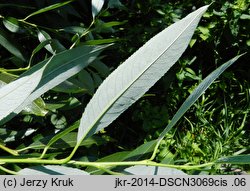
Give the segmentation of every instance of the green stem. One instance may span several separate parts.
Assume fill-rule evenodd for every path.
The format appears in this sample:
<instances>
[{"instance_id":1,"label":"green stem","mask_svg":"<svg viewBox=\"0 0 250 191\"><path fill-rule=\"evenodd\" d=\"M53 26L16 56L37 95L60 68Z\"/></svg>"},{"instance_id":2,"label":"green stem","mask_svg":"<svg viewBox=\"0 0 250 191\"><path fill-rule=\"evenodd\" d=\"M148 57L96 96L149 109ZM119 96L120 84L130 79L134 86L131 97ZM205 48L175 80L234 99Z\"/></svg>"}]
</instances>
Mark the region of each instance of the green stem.
<instances>
[{"instance_id":1,"label":"green stem","mask_svg":"<svg viewBox=\"0 0 250 191\"><path fill-rule=\"evenodd\" d=\"M72 49L81 38L86 35L90 32L90 29L94 23L94 19L89 26L78 38L71 46L69 49Z\"/></svg>"},{"instance_id":2,"label":"green stem","mask_svg":"<svg viewBox=\"0 0 250 191\"><path fill-rule=\"evenodd\" d=\"M38 158L42 159L45 155L47 151L50 147L53 144L58 140L67 134L74 130L78 128L79 124L78 125L79 121L78 121L75 123L70 127L60 132L53 137L45 147L40 157Z\"/></svg>"},{"instance_id":3,"label":"green stem","mask_svg":"<svg viewBox=\"0 0 250 191\"><path fill-rule=\"evenodd\" d=\"M81 143L77 143L79 144L76 144L70 155L64 159L61 159L65 162L63 163L68 163L74 155ZM0 162L1 162L1 161L0 160Z\"/></svg>"},{"instance_id":4,"label":"green stem","mask_svg":"<svg viewBox=\"0 0 250 191\"><path fill-rule=\"evenodd\" d=\"M112 167L117 166L127 166L142 165L151 166L166 167L180 169L186 170L190 170L199 169L204 167L211 166L216 163L212 162L199 165L177 165L165 164L154 162L149 160L135 161L112 162L90 162L74 161L69 159L74 155L73 151L70 156L64 159L56 160L50 160L35 158L29 158L25 159L19 158L12 159L8 158L4 158L0 159L0 163L25 163L44 164L58 164L56 165L62 164L66 164L64 163L70 164L84 166L90 166L98 168L103 170L106 171L112 172L106 169Z\"/></svg>"},{"instance_id":5,"label":"green stem","mask_svg":"<svg viewBox=\"0 0 250 191\"><path fill-rule=\"evenodd\" d=\"M11 155L18 156L19 155L17 151L9 148L1 144L0 145L0 149L1 149L11 154Z\"/></svg>"},{"instance_id":6,"label":"green stem","mask_svg":"<svg viewBox=\"0 0 250 191\"><path fill-rule=\"evenodd\" d=\"M155 162L148 160L144 160L140 161L134 161L116 162L89 162L73 161L69 161L68 164L71 164L83 166L90 166L98 168L109 168L115 166L127 166L142 165L151 166L166 167L179 169L188 170L200 169L201 168L213 165L214 163L212 162L199 165L191 165L193 166L187 165L178 165L164 164Z\"/></svg>"},{"instance_id":7,"label":"green stem","mask_svg":"<svg viewBox=\"0 0 250 191\"><path fill-rule=\"evenodd\" d=\"M20 158L1 158L0 161L0 163L27 163L42 164L62 164L66 163L63 161L65 161L64 159L58 160L50 160L35 158L24 158L26 159Z\"/></svg>"},{"instance_id":8,"label":"green stem","mask_svg":"<svg viewBox=\"0 0 250 191\"><path fill-rule=\"evenodd\" d=\"M0 68L0 72L3 73L5 73L16 78L17 77L19 76L6 72L7 71L3 68Z\"/></svg>"},{"instance_id":9,"label":"green stem","mask_svg":"<svg viewBox=\"0 0 250 191\"><path fill-rule=\"evenodd\" d=\"M45 147L40 157L39 156L40 159L44 158L44 157L46 153L49 148L50 147Z\"/></svg>"},{"instance_id":10,"label":"green stem","mask_svg":"<svg viewBox=\"0 0 250 191\"><path fill-rule=\"evenodd\" d=\"M157 143L155 147L152 155L149 160L152 161L155 159L157 153L161 140L162 139L158 140L157 139Z\"/></svg>"},{"instance_id":11,"label":"green stem","mask_svg":"<svg viewBox=\"0 0 250 191\"><path fill-rule=\"evenodd\" d=\"M22 19L19 19L18 21L23 23L24 24L31 26L38 29L39 28L41 28L52 32L55 33L59 32L59 30L57 29L53 29L46 27L37 25L26 21Z\"/></svg>"},{"instance_id":12,"label":"green stem","mask_svg":"<svg viewBox=\"0 0 250 191\"><path fill-rule=\"evenodd\" d=\"M1 170L9 174L16 175L17 173L17 172L10 170L0 165L0 170Z\"/></svg>"},{"instance_id":13,"label":"green stem","mask_svg":"<svg viewBox=\"0 0 250 191\"><path fill-rule=\"evenodd\" d=\"M29 25L35 28L38 28L38 25L28 22L22 19L19 19L18 21L23 23L27 25Z\"/></svg>"},{"instance_id":14,"label":"green stem","mask_svg":"<svg viewBox=\"0 0 250 191\"><path fill-rule=\"evenodd\" d=\"M29 66L28 66L24 68L10 69L0 69L1 72L16 72L25 71L29 69L31 67Z\"/></svg>"}]
</instances>

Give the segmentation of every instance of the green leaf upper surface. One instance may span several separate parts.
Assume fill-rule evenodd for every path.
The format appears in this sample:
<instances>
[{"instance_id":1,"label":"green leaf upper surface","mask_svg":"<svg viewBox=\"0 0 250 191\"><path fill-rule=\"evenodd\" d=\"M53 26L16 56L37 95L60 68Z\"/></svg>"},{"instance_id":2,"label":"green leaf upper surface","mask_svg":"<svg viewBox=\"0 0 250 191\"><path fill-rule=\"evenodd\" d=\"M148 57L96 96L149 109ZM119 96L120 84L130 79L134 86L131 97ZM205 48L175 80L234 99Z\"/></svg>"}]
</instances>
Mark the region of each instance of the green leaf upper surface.
<instances>
[{"instance_id":1,"label":"green leaf upper surface","mask_svg":"<svg viewBox=\"0 0 250 191\"><path fill-rule=\"evenodd\" d=\"M51 5L47 7L45 7L39 10L32 13L22 20L26 20L31 17L42 13L56 9L72 2L74 0L70 0L68 1L62 2Z\"/></svg>"},{"instance_id":2,"label":"green leaf upper surface","mask_svg":"<svg viewBox=\"0 0 250 191\"><path fill-rule=\"evenodd\" d=\"M139 147L132 151L125 151L112 154L98 160L95 162L109 162L113 161L117 162L124 161L133 161L142 160L146 158L148 154L152 153L156 144L156 140L152 140L154 141L147 142L139 146ZM104 171L100 169L96 169L95 167L89 167L85 170L90 173L96 175L104 173ZM119 170L123 169L125 167L119 167ZM114 166L112 167L108 168L111 169L115 168L115 166ZM85 141L85 140L83 141L84 143ZM87 140L89 139L85 139Z\"/></svg>"},{"instance_id":3,"label":"green leaf upper surface","mask_svg":"<svg viewBox=\"0 0 250 191\"><path fill-rule=\"evenodd\" d=\"M19 22L16 18L10 17L6 17L5 19L4 17L3 23L6 28L10 31L14 33L21 33L25 31L25 29L24 29L19 26Z\"/></svg>"},{"instance_id":4,"label":"green leaf upper surface","mask_svg":"<svg viewBox=\"0 0 250 191\"><path fill-rule=\"evenodd\" d=\"M52 58L47 62L45 63L43 67L42 67L38 70L34 71L32 74L18 78L18 79L4 86L0 89L0 120L1 120L11 113L15 111L27 98L37 86L39 83L42 77L44 71L47 65L51 60Z\"/></svg>"},{"instance_id":5,"label":"green leaf upper surface","mask_svg":"<svg viewBox=\"0 0 250 191\"><path fill-rule=\"evenodd\" d=\"M236 164L250 164L250 155L248 154L244 155L240 155L234 156L224 157L217 160L216 163L221 163Z\"/></svg>"},{"instance_id":6,"label":"green leaf upper surface","mask_svg":"<svg viewBox=\"0 0 250 191\"><path fill-rule=\"evenodd\" d=\"M76 139L77 135L76 132L70 132L59 139L48 148L51 149L64 149L72 147L74 147L76 143ZM29 149L43 149L49 143L53 136L48 136L46 137L45 137L32 143L32 144L27 147ZM97 136L93 136L85 140L81 143L81 146L90 146L95 144L97 145L101 145L106 143L106 140L103 138Z\"/></svg>"},{"instance_id":7,"label":"green leaf upper surface","mask_svg":"<svg viewBox=\"0 0 250 191\"><path fill-rule=\"evenodd\" d=\"M111 74L102 84L98 89L93 97L85 109L85 111L82 117L78 133L78 144L85 138L106 127L131 105L137 100L152 86L169 70L180 57L187 47L197 25L202 15L209 6L205 6L188 15L188 16L183 19L168 27L150 40L130 57Z\"/></svg>"},{"instance_id":8,"label":"green leaf upper surface","mask_svg":"<svg viewBox=\"0 0 250 191\"><path fill-rule=\"evenodd\" d=\"M42 98L37 98L37 99L33 101L33 102L29 104L23 109L22 113L25 114L34 114L38 116L45 116L47 113L48 112L45 107L45 104ZM7 73L0 73L0 88L13 81L17 78L15 77L14 77Z\"/></svg>"},{"instance_id":9,"label":"green leaf upper surface","mask_svg":"<svg viewBox=\"0 0 250 191\"><path fill-rule=\"evenodd\" d=\"M79 84L74 83L74 81L70 79L68 80L67 80L61 83L52 89L57 92L72 93L70 94L75 93L82 93L87 91L87 90L82 88Z\"/></svg>"},{"instance_id":10,"label":"green leaf upper surface","mask_svg":"<svg viewBox=\"0 0 250 191\"><path fill-rule=\"evenodd\" d=\"M121 151L123 152L118 152L104 157L94 162L119 162L124 160L128 154L129 153L131 152L128 151ZM85 169L85 170L91 174L92 175L100 175L106 172L101 169L94 167L90 166ZM107 168L110 170L116 167L109 167L111 168Z\"/></svg>"},{"instance_id":11,"label":"green leaf upper surface","mask_svg":"<svg viewBox=\"0 0 250 191\"><path fill-rule=\"evenodd\" d=\"M33 101L33 102L29 104L23 109L22 114L33 114L37 116L44 116L48 113L48 109L47 111L45 103L42 98L37 98L37 99Z\"/></svg>"},{"instance_id":12,"label":"green leaf upper surface","mask_svg":"<svg viewBox=\"0 0 250 191\"><path fill-rule=\"evenodd\" d=\"M48 33L42 30L39 30L38 33L38 38L41 43L47 41L47 40L51 40L50 44L46 45L45 46L45 47L49 52L53 54L61 52L66 50L66 49L58 40L54 39L52 41L52 39Z\"/></svg>"},{"instance_id":13,"label":"green leaf upper surface","mask_svg":"<svg viewBox=\"0 0 250 191\"><path fill-rule=\"evenodd\" d=\"M242 55L240 55L233 58L227 62L222 65L206 77L196 88L191 94L185 101L178 110L174 116L171 121L163 131L160 135L158 139L160 141L166 134L178 121L184 114L194 103L205 91L213 82L218 77Z\"/></svg>"},{"instance_id":14,"label":"green leaf upper surface","mask_svg":"<svg viewBox=\"0 0 250 191\"><path fill-rule=\"evenodd\" d=\"M7 33L6 33L2 30L0 28L0 45L1 45L11 53L23 61L25 61L26 60L21 50L20 51L20 47L14 42L10 38Z\"/></svg>"},{"instance_id":15,"label":"green leaf upper surface","mask_svg":"<svg viewBox=\"0 0 250 191\"><path fill-rule=\"evenodd\" d=\"M54 56L52 60L47 64L48 60L45 60L36 65L23 74L16 80L12 82L0 89L0 120L1 120L8 115L9 116L0 123L7 121L8 120L21 111L29 104L34 100L39 97L44 93L77 73L85 67L95 59L98 55L106 46L97 46L93 47L89 46L81 46L76 48L62 52Z\"/></svg>"}]
</instances>

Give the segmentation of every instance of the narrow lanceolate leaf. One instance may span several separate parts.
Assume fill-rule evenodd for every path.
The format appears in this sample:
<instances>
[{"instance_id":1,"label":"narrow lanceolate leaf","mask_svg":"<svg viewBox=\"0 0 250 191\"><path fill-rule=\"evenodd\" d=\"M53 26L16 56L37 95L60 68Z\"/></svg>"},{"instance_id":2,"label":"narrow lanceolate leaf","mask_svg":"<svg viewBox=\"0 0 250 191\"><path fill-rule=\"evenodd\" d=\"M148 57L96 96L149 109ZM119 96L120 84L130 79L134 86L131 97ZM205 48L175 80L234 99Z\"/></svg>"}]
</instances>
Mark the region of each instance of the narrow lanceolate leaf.
<instances>
[{"instance_id":1,"label":"narrow lanceolate leaf","mask_svg":"<svg viewBox=\"0 0 250 191\"><path fill-rule=\"evenodd\" d=\"M101 85L87 106L83 115L81 121L78 133L78 144L86 137L91 136L91 135L107 126L131 105L137 100L152 86L169 70L180 57L187 47L197 25L202 15L209 6L204 6L161 32L150 40L114 71Z\"/></svg>"},{"instance_id":2,"label":"narrow lanceolate leaf","mask_svg":"<svg viewBox=\"0 0 250 191\"><path fill-rule=\"evenodd\" d=\"M92 15L94 19L95 17L98 13L99 13L103 6L105 0L92 0Z\"/></svg>"},{"instance_id":3,"label":"narrow lanceolate leaf","mask_svg":"<svg viewBox=\"0 0 250 191\"><path fill-rule=\"evenodd\" d=\"M47 149L64 149L74 147L76 143L76 139L77 135L76 132L70 132L56 141L55 143L51 144L51 146ZM48 143L52 142L50 140L54 137L50 136L46 136L48 137L43 137L42 139L34 141L34 142L24 149L42 149L46 147L47 147ZM81 146L101 145L107 143L107 141L103 138L102 138L97 135L93 135L95 136L90 137L87 139L83 141L82 140Z\"/></svg>"},{"instance_id":4,"label":"narrow lanceolate leaf","mask_svg":"<svg viewBox=\"0 0 250 191\"><path fill-rule=\"evenodd\" d=\"M32 13L22 20L26 20L31 17L42 13L56 9L66 5L67 4L71 3L73 0L69 0L69 1L62 2L51 5L47 7L45 7L39 10Z\"/></svg>"},{"instance_id":5,"label":"narrow lanceolate leaf","mask_svg":"<svg viewBox=\"0 0 250 191\"><path fill-rule=\"evenodd\" d=\"M68 50L60 53L54 56L53 59L46 60L39 63L23 74L16 80L12 82L0 89L0 123L5 122L24 109L27 105L47 91L51 89L77 73L93 61L98 55L106 46L97 46L93 47L89 46L82 46L74 49ZM2 119L7 116L8 118Z\"/></svg>"},{"instance_id":6,"label":"narrow lanceolate leaf","mask_svg":"<svg viewBox=\"0 0 250 191\"><path fill-rule=\"evenodd\" d=\"M158 141L162 140L166 134L178 121L184 114L195 102L206 90L213 82L216 78L217 78L230 66L240 57L243 55L238 55L230 60L219 67L205 78L195 89L192 93L184 102L178 110L174 116L171 121L159 136Z\"/></svg>"},{"instance_id":7,"label":"narrow lanceolate leaf","mask_svg":"<svg viewBox=\"0 0 250 191\"><path fill-rule=\"evenodd\" d=\"M21 28L19 24L19 22L16 18L10 17L6 17L5 19L4 17L3 23L6 28L10 31L16 33L21 33L25 32L25 29Z\"/></svg>"},{"instance_id":8,"label":"narrow lanceolate leaf","mask_svg":"<svg viewBox=\"0 0 250 191\"><path fill-rule=\"evenodd\" d=\"M0 89L0 120L2 119L18 108L32 92L37 86L39 83L42 77L44 71L47 65L52 59L52 57L41 69L36 71L30 75L26 76L24 76L6 85Z\"/></svg>"},{"instance_id":9,"label":"narrow lanceolate leaf","mask_svg":"<svg viewBox=\"0 0 250 191\"><path fill-rule=\"evenodd\" d=\"M247 155L242 155L232 156L224 157L217 160L216 163L222 163L226 164L224 163L231 164L250 164L250 154L245 154Z\"/></svg>"},{"instance_id":10,"label":"narrow lanceolate leaf","mask_svg":"<svg viewBox=\"0 0 250 191\"><path fill-rule=\"evenodd\" d=\"M51 40L51 42L47 45L45 45L45 47L50 53L55 54L53 53L58 53L66 50L66 49L58 40L54 39L52 39L48 33L42 30L39 30L38 33L38 38L41 43L45 42L49 40Z\"/></svg>"},{"instance_id":11,"label":"narrow lanceolate leaf","mask_svg":"<svg viewBox=\"0 0 250 191\"><path fill-rule=\"evenodd\" d=\"M42 98L38 98L24 108L23 113L28 114L33 114L39 116L45 116L47 114L48 110L46 110L45 105L45 104ZM15 80L16 78L7 73L1 73L0 76L0 88Z\"/></svg>"},{"instance_id":12,"label":"narrow lanceolate leaf","mask_svg":"<svg viewBox=\"0 0 250 191\"><path fill-rule=\"evenodd\" d=\"M4 47L6 49L11 53L23 61L25 61L26 60L23 54L20 50L20 46L19 48L18 45L14 42L13 41L8 35L8 34L4 32L4 31L0 29L0 45Z\"/></svg>"}]
</instances>

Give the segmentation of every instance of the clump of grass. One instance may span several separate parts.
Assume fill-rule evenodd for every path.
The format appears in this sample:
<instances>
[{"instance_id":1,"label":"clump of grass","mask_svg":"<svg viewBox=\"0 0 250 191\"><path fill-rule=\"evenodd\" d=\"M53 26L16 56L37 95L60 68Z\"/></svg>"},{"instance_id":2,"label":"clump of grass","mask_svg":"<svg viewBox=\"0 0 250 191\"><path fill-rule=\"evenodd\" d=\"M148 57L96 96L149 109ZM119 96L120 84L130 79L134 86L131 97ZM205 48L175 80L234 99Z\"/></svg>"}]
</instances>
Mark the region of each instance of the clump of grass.
<instances>
[{"instance_id":1,"label":"clump of grass","mask_svg":"<svg viewBox=\"0 0 250 191\"><path fill-rule=\"evenodd\" d=\"M249 124L246 119L249 119L250 113L249 104L250 106L249 95L250 89L248 83L245 81L242 82L237 80L232 72L226 72L223 76L213 84L211 86L207 91L193 106L185 116L178 124L175 129L171 131L168 135L162 142L158 155L158 160L169 163L175 161L175 164L181 164L185 163L194 164L200 164L215 160L221 157L226 156L236 155L249 153ZM226 169L222 164L222 167L218 167L216 169L209 169L210 172L214 174L235 174L239 173L243 170L248 171L250 166L244 165L226 165ZM171 161L171 157L175 158Z\"/></svg>"}]
</instances>

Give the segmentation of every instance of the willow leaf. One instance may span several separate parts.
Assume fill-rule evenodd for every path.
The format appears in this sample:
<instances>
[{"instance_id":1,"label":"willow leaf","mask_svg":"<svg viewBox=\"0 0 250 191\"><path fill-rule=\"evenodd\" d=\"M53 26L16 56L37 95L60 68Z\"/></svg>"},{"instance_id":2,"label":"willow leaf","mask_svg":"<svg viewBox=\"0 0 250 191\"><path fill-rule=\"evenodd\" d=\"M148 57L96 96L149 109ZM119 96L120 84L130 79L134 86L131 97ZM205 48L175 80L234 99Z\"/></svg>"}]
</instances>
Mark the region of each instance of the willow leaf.
<instances>
[{"instance_id":1,"label":"willow leaf","mask_svg":"<svg viewBox=\"0 0 250 191\"><path fill-rule=\"evenodd\" d=\"M0 122L1 124L7 121L20 112L29 104L44 93L49 90L76 74L93 61L106 46L81 46L76 48L59 53L53 57L53 59L47 64L48 60L45 60L37 64L24 73L16 80L8 84L0 89Z\"/></svg>"},{"instance_id":2,"label":"willow leaf","mask_svg":"<svg viewBox=\"0 0 250 191\"><path fill-rule=\"evenodd\" d=\"M31 17L42 13L56 9L68 4L74 1L72 0L68 0L70 1L61 2L51 5L47 7L45 7L39 10L32 13L22 20L26 20Z\"/></svg>"},{"instance_id":3,"label":"willow leaf","mask_svg":"<svg viewBox=\"0 0 250 191\"><path fill-rule=\"evenodd\" d=\"M183 19L170 26L158 34L150 40L130 57L111 74L102 84L98 89L93 97L85 109L80 123L77 140L78 144L85 138L90 136L109 125L114 120L131 105L137 100L151 87L169 70L180 57L187 47L196 27L202 15L209 6L204 6L190 14Z\"/></svg>"},{"instance_id":4,"label":"willow leaf","mask_svg":"<svg viewBox=\"0 0 250 191\"><path fill-rule=\"evenodd\" d=\"M219 67L206 77L195 89L184 102L173 117L171 121L163 131L160 135L158 139L158 142L162 140L166 134L178 121L185 113L195 102L206 90L214 81L217 78L230 66L235 62L238 61L236 60L242 56L243 55L239 55L231 59Z\"/></svg>"},{"instance_id":5,"label":"willow leaf","mask_svg":"<svg viewBox=\"0 0 250 191\"><path fill-rule=\"evenodd\" d=\"M6 85L0 89L0 120L4 118L11 113L17 109L27 98L37 86L39 83L42 77L44 71L46 67L53 57L41 68L41 69L36 71L30 75L22 77Z\"/></svg>"},{"instance_id":6,"label":"willow leaf","mask_svg":"<svg viewBox=\"0 0 250 191\"><path fill-rule=\"evenodd\" d=\"M250 154L247 154L243 155L231 156L223 157L221 158L216 161L216 163L221 163L226 164L224 163L231 164L250 164Z\"/></svg>"},{"instance_id":7,"label":"willow leaf","mask_svg":"<svg viewBox=\"0 0 250 191\"><path fill-rule=\"evenodd\" d=\"M23 61L26 61L26 59L22 51L21 50L20 46L18 46L16 42L11 39L9 35L2 30L0 28L0 45L4 47L6 49L11 53Z\"/></svg>"},{"instance_id":8,"label":"willow leaf","mask_svg":"<svg viewBox=\"0 0 250 191\"><path fill-rule=\"evenodd\" d=\"M102 8L104 4L104 0L92 0L92 15L94 19L95 17L98 13L99 13Z\"/></svg>"}]
</instances>

